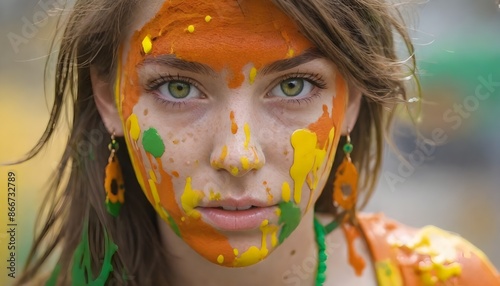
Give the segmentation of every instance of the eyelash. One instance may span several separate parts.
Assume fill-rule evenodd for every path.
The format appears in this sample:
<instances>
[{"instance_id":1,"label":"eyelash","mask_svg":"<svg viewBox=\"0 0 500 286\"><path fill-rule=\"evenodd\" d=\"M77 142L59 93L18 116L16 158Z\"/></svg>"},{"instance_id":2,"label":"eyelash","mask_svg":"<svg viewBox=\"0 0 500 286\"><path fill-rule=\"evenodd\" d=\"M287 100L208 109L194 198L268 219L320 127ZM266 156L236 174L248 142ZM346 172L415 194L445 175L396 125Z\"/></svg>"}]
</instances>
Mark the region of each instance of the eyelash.
<instances>
[{"instance_id":1,"label":"eyelash","mask_svg":"<svg viewBox=\"0 0 500 286\"><path fill-rule=\"evenodd\" d=\"M276 80L274 86L286 80L294 78L300 78L308 81L313 84L315 88L310 96L298 99L280 99L280 102L287 104L296 104L300 105L304 103L310 103L313 99L319 95L318 89L322 90L327 88L327 85L322 76L316 73L302 73L298 72L285 75ZM196 88L198 88L198 83L190 78L181 76L179 74L175 75L165 74L167 75L159 75L156 79L152 80L146 84L145 89L146 92L154 94L155 100L162 104L172 107L181 107L187 104L186 101L171 101L163 99L159 96L158 97L156 93L159 87L168 82L174 80L179 81L183 81L194 86Z\"/></svg>"},{"instance_id":2,"label":"eyelash","mask_svg":"<svg viewBox=\"0 0 500 286\"><path fill-rule=\"evenodd\" d=\"M166 75L160 75L155 79L147 83L146 86L145 90L148 92L152 92L156 91L159 87L166 83L170 81L182 81L192 85L197 88L198 88L198 83L193 80L190 78L177 75L173 76L168 74Z\"/></svg>"},{"instance_id":3,"label":"eyelash","mask_svg":"<svg viewBox=\"0 0 500 286\"><path fill-rule=\"evenodd\" d=\"M286 99L280 99L280 102L287 104L295 104L300 105L304 103L309 103L313 101L313 99L320 95L318 89L323 90L327 88L327 84L321 75L317 73L307 73L295 72L297 73L288 74L283 76L279 78L273 86L282 82L289 79L296 78L300 78L309 81L315 88L310 96L298 99L292 99L294 98Z\"/></svg>"},{"instance_id":4,"label":"eyelash","mask_svg":"<svg viewBox=\"0 0 500 286\"><path fill-rule=\"evenodd\" d=\"M171 107L176 107L180 108L188 103L185 101L172 101L163 99L156 93L161 86L166 83L170 81L182 81L194 86L196 89L199 86L197 82L190 78L181 76L179 74L175 75L166 74L164 75L159 74L157 78L148 82L145 87L145 91L154 95L154 99L161 104Z\"/></svg>"}]
</instances>

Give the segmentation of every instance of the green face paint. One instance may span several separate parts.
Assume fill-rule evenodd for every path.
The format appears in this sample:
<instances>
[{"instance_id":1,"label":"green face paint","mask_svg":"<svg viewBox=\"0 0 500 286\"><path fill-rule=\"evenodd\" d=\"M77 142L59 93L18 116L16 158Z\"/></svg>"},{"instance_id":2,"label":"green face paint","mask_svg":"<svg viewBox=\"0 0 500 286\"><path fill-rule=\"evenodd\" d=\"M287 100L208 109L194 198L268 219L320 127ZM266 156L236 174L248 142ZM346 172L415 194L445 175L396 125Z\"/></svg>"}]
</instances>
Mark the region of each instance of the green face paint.
<instances>
[{"instance_id":1,"label":"green face paint","mask_svg":"<svg viewBox=\"0 0 500 286\"><path fill-rule=\"evenodd\" d=\"M162 156L165 150L165 146L163 141L155 128L150 128L144 132L142 140L142 143L144 147L145 151L150 153L156 158L158 158Z\"/></svg>"},{"instance_id":2,"label":"green face paint","mask_svg":"<svg viewBox=\"0 0 500 286\"><path fill-rule=\"evenodd\" d=\"M293 202L282 202L278 205L281 212L279 223L280 225L283 224L282 229L279 235L278 239L280 244L291 234L298 225L301 219L301 213L300 208L296 206Z\"/></svg>"}]
</instances>

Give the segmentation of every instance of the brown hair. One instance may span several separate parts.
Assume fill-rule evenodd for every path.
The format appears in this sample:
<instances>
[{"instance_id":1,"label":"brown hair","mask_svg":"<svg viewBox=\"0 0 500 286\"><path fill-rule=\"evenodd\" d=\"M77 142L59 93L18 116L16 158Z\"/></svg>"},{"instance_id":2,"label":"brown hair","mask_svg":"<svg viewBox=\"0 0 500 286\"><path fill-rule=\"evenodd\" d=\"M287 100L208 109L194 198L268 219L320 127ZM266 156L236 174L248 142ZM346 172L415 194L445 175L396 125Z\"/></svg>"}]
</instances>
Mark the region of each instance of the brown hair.
<instances>
[{"instance_id":1,"label":"brown hair","mask_svg":"<svg viewBox=\"0 0 500 286\"><path fill-rule=\"evenodd\" d=\"M61 268L58 284L68 284L71 279L70 274L73 253L81 238L84 217L88 220L89 240L93 273L101 268L101 260L104 255L104 231L108 232L111 238L118 246L118 253L112 257L113 270L107 284L151 285L158 284L165 285L168 274L162 266L165 261L156 225L156 213L144 196L138 184L127 153L123 147L118 153L124 174L126 189L126 201L118 218L112 218L106 213L103 184L104 168L109 153L107 146L109 138L93 100L90 78L90 65L94 66L112 82L116 65L117 52L139 0L88 0L77 1L66 23L57 60L55 83L55 97L49 123L41 139L24 160L34 157L47 143L59 121L64 102L68 100L73 107L72 127L67 146L40 213L46 215L30 253L26 267L19 284L26 283L38 274L40 268L57 247L61 251L58 261ZM392 115L384 110L384 105L407 99L404 78L414 74L413 48L398 11L382 0L272 0L275 4L295 21L305 36L311 40L325 57L333 61L349 84L363 93L359 118L351 133L352 142L355 147L352 157L361 175L361 188L364 193L364 199L360 206L365 204L374 188L380 170L384 137ZM335 213L331 189L335 170L343 156L341 140L327 186L316 205L316 210ZM397 59L394 44L396 33L405 44L409 54L409 62L402 62ZM62 179L66 173L69 177L68 182ZM120 145L125 146L124 140L120 139ZM122 275L126 275L126 284Z\"/></svg>"}]
</instances>

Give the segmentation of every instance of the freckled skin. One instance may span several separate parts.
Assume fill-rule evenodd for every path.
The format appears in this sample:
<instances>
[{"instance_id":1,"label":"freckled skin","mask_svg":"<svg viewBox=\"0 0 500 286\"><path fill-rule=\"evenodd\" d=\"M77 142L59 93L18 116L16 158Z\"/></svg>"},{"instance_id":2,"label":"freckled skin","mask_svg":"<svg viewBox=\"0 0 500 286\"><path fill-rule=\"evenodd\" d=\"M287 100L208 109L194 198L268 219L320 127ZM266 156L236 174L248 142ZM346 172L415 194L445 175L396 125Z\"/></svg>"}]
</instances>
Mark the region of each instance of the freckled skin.
<instances>
[{"instance_id":1,"label":"freckled skin","mask_svg":"<svg viewBox=\"0 0 500 286\"><path fill-rule=\"evenodd\" d=\"M289 236L300 222L309 204L318 197L329 173L340 133L331 131L341 127L346 105L347 89L337 86L344 81L336 72L334 64L325 59L317 59L279 73L261 74L260 69L277 61L300 55L313 46L287 17L267 0L244 1L240 8L234 0L217 1L185 1L168 1L143 27L139 27L126 46L119 72L117 95L118 108L126 129L125 136L136 174L145 194L162 219L193 249L209 261L219 265L234 267L254 264L265 258ZM258 228L244 235L219 231L207 222L196 210L196 206L206 204L212 200L242 197L249 197L266 204L282 206ZM325 153L324 159L313 161L316 187L314 191L306 182L295 187L294 178L290 176L294 158L299 147L292 147L292 134L298 130L307 130L315 134L318 139L317 149ZM310 74L320 74L326 83L324 89L315 89L309 93L310 103L298 105L269 94L285 75L299 72ZM193 80L203 96L187 99L175 106L159 100L172 100L158 91L145 91L148 83L157 79L159 74L172 74ZM169 54L183 60L204 64L215 72L213 76L152 64L140 66L144 59ZM282 195L283 183L289 184L289 194ZM308 177L313 175L313 169L304 171ZM189 9L190 15L181 14L182 9ZM283 196L292 198L285 204ZM146 38L151 35L151 46Z\"/></svg>"}]
</instances>

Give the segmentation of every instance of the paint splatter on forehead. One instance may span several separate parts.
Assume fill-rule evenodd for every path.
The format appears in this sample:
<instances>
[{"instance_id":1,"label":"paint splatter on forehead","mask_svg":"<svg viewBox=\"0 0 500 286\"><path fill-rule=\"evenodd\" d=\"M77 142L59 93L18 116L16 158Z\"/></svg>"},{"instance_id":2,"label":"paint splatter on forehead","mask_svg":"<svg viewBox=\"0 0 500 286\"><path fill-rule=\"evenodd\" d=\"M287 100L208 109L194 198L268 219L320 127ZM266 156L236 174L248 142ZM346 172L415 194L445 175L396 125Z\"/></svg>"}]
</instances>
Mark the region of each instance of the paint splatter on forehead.
<instances>
[{"instance_id":1,"label":"paint splatter on forehead","mask_svg":"<svg viewBox=\"0 0 500 286\"><path fill-rule=\"evenodd\" d=\"M240 86L244 80L243 68L250 63L257 70L272 62L296 55L313 46L298 30L295 24L281 11L268 0L244 0L240 1L232 0L213 1L199 0L174 0L165 2L163 6L153 19L134 35L131 42L131 52L146 54L150 56L165 54L175 54L178 58L188 61L199 62L207 65L218 72L227 69L228 87L235 88ZM137 49L145 39L147 44L145 49ZM151 40L152 47L150 47L148 36Z\"/></svg>"}]
</instances>

